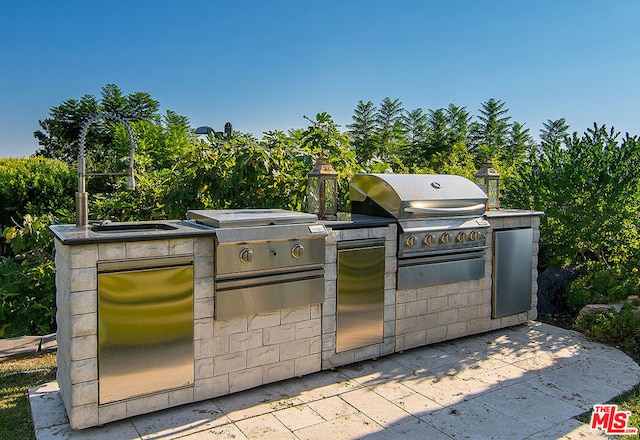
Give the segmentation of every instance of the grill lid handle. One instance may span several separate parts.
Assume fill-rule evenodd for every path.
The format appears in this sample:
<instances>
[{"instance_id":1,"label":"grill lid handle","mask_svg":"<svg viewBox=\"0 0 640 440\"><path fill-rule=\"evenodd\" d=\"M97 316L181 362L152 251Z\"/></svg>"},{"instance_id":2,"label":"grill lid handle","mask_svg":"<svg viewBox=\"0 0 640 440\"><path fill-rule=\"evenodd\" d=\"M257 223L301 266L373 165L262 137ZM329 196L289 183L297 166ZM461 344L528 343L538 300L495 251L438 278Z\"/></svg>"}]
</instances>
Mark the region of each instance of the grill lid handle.
<instances>
[{"instance_id":1,"label":"grill lid handle","mask_svg":"<svg viewBox=\"0 0 640 440\"><path fill-rule=\"evenodd\" d=\"M485 209L485 204L476 204L474 205L459 207L440 208L422 207L405 207L403 212L410 213L435 214L445 214L449 213L460 214L467 213L472 214Z\"/></svg>"}]
</instances>

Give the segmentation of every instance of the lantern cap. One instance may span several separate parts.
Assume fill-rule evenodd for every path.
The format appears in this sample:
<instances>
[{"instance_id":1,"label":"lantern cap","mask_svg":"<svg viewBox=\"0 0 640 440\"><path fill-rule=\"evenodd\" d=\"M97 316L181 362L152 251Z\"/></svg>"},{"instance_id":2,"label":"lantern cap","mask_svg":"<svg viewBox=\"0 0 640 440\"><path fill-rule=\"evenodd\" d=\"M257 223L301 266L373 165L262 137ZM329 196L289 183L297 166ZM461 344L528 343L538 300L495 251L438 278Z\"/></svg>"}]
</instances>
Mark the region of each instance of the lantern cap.
<instances>
[{"instance_id":1,"label":"lantern cap","mask_svg":"<svg viewBox=\"0 0 640 440\"><path fill-rule=\"evenodd\" d=\"M313 169L307 173L307 177L318 177L322 176L333 177L337 177L338 173L334 170L329 161L328 158L323 151L317 158Z\"/></svg>"},{"instance_id":2,"label":"lantern cap","mask_svg":"<svg viewBox=\"0 0 640 440\"><path fill-rule=\"evenodd\" d=\"M483 163L481 167L478 172L473 176L478 179L491 178L496 179L500 177L500 175L493 166L491 159L487 158Z\"/></svg>"}]
</instances>

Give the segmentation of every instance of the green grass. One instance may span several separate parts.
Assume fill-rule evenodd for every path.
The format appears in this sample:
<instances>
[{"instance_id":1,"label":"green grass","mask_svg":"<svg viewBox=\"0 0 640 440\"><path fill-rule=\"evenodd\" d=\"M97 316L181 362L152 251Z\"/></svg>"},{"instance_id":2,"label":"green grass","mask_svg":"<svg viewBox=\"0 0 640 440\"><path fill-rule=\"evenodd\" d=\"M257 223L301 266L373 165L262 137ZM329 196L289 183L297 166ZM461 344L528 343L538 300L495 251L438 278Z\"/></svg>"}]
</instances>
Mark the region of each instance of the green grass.
<instances>
[{"instance_id":1,"label":"green grass","mask_svg":"<svg viewBox=\"0 0 640 440\"><path fill-rule=\"evenodd\" d=\"M35 439L35 435L30 410L28 398L28 390L39 385L55 380L57 370L55 352L46 352L4 360L0 361L0 439L17 439L24 440Z\"/></svg>"}]
</instances>

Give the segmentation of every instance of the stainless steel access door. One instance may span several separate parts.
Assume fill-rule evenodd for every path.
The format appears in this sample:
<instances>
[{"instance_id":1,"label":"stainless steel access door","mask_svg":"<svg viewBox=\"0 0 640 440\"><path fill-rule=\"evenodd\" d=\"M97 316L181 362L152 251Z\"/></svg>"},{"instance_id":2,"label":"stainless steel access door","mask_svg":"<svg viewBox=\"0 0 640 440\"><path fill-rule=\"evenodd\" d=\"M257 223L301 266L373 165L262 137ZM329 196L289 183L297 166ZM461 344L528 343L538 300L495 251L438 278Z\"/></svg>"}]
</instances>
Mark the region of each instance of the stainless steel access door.
<instances>
[{"instance_id":1,"label":"stainless steel access door","mask_svg":"<svg viewBox=\"0 0 640 440\"><path fill-rule=\"evenodd\" d=\"M533 259L532 255L533 237L533 232L531 228L524 229L500 230L494 232L493 290L492 295L492 318L497 318L530 310L532 303L532 283Z\"/></svg>"},{"instance_id":2,"label":"stainless steel access door","mask_svg":"<svg viewBox=\"0 0 640 440\"><path fill-rule=\"evenodd\" d=\"M336 352L353 349L383 342L384 316L384 292L385 248L383 240L356 240L338 243L337 303L336 318Z\"/></svg>"},{"instance_id":3,"label":"stainless steel access door","mask_svg":"<svg viewBox=\"0 0 640 440\"><path fill-rule=\"evenodd\" d=\"M157 259L98 263L98 357L99 403L103 404L161 391L193 385L194 379L193 354L193 270L192 257L180 258L167 258Z\"/></svg>"}]
</instances>

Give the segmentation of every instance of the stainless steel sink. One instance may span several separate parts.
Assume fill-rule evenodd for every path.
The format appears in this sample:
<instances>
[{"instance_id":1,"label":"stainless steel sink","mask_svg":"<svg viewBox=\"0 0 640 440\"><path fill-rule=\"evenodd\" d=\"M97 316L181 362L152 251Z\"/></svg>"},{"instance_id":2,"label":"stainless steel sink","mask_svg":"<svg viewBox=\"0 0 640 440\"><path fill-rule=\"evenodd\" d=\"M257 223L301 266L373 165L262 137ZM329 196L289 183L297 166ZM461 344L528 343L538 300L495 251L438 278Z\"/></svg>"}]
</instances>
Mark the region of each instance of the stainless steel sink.
<instances>
[{"instance_id":1,"label":"stainless steel sink","mask_svg":"<svg viewBox=\"0 0 640 440\"><path fill-rule=\"evenodd\" d=\"M175 226L162 223L133 223L129 224L112 224L94 225L90 227L93 232L103 233L107 233L111 232L115 233L132 232L146 232L161 231L174 230L179 229Z\"/></svg>"}]
</instances>

